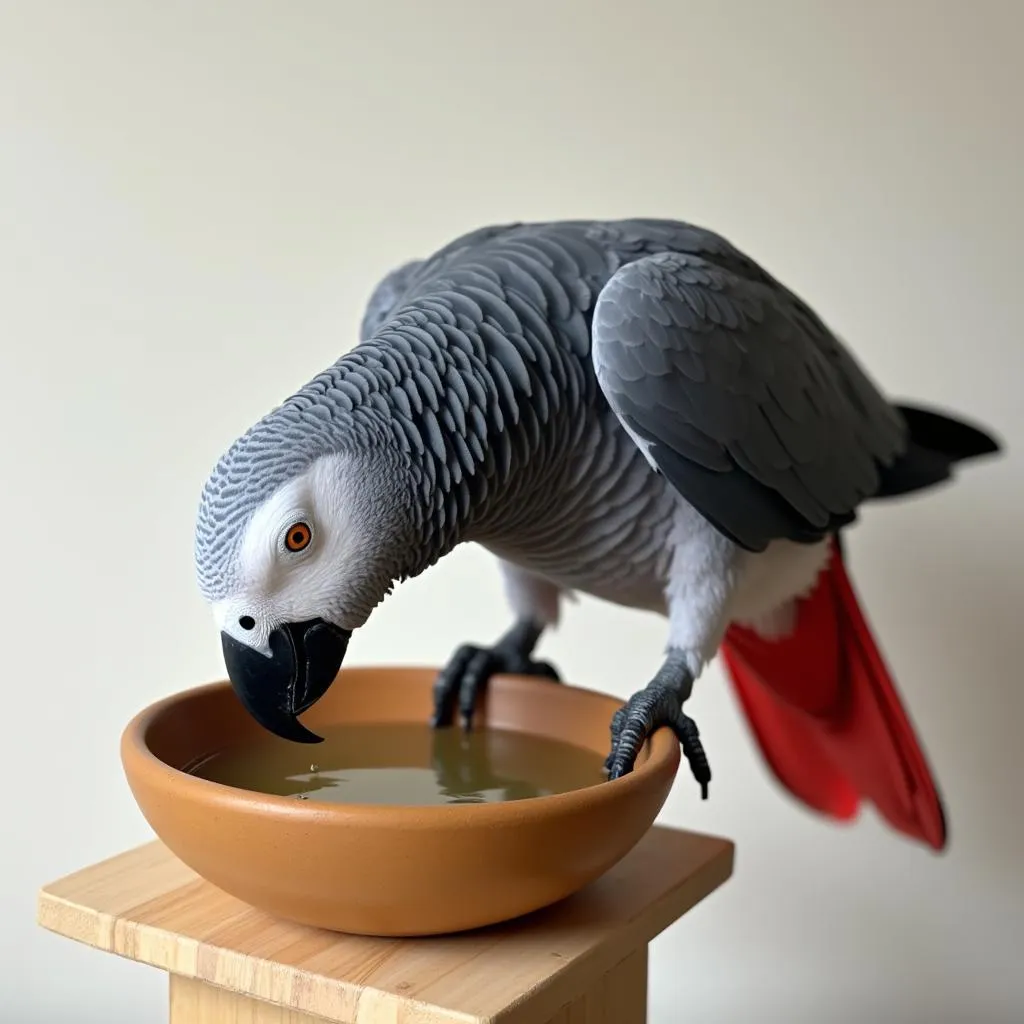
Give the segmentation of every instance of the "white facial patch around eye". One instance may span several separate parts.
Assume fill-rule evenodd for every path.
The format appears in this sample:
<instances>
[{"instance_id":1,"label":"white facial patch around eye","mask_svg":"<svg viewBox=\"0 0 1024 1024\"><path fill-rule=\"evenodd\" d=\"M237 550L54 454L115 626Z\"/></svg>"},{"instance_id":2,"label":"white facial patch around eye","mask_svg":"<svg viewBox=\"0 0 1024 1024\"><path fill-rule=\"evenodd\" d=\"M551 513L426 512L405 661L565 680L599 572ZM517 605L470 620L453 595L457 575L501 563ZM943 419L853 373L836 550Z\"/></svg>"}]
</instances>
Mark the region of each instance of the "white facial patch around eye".
<instances>
[{"instance_id":1,"label":"white facial patch around eye","mask_svg":"<svg viewBox=\"0 0 1024 1024\"><path fill-rule=\"evenodd\" d=\"M358 619L378 601L378 584L373 571L374 558L367 558L367 543L372 557L374 540L379 536L379 524L366 512L367 504L360 490L365 484L343 453L322 458L301 476L287 483L253 514L242 537L238 565L240 581L234 596L262 609L270 623L334 616ZM310 541L298 551L288 549L287 538L298 522L309 526Z\"/></svg>"},{"instance_id":2,"label":"white facial patch around eye","mask_svg":"<svg viewBox=\"0 0 1024 1024\"><path fill-rule=\"evenodd\" d=\"M304 475L281 487L267 502L255 511L246 528L240 548L242 577L250 585L268 584L278 568L281 554L287 551L285 540L288 530L299 522L309 522L312 518L305 495L307 489Z\"/></svg>"}]
</instances>

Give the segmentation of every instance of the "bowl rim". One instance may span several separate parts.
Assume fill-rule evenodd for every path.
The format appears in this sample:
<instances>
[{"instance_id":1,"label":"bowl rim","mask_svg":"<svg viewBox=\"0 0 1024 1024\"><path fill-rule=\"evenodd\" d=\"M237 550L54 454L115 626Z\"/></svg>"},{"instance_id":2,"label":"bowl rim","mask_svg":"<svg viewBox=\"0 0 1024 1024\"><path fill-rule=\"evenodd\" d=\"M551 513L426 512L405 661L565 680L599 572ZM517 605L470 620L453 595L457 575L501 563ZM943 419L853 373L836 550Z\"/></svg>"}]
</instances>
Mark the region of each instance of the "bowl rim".
<instances>
[{"instance_id":1,"label":"bowl rim","mask_svg":"<svg viewBox=\"0 0 1024 1024\"><path fill-rule=\"evenodd\" d=\"M357 822L378 826L392 824L406 829L417 827L433 830L545 819L590 809L629 798L665 772L674 781L681 759L679 740L668 726L660 728L648 739L649 756L626 775L566 792L495 803L444 805L348 803L306 800L242 789L202 778L162 761L145 742L149 729L157 719L179 703L208 694L232 692L229 681L221 678L169 694L138 711L121 731L120 750L122 765L133 792L139 780L150 789L176 791L183 804L198 804L235 813L351 825ZM435 666L412 664L353 665L346 667L362 673L403 674L439 671ZM583 696L616 702L617 697L591 688L566 683L560 684ZM503 674L503 678L545 690L551 682L514 674ZM343 685L346 668L342 669L334 685Z\"/></svg>"}]
</instances>

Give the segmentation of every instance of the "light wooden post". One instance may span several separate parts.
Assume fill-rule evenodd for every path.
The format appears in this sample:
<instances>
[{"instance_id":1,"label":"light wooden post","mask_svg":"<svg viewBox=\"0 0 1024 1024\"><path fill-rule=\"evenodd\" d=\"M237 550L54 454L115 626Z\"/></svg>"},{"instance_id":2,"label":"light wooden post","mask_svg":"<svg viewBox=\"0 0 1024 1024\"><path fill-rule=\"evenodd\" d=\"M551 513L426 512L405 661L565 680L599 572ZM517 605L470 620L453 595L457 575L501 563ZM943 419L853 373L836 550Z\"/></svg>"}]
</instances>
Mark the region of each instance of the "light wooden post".
<instances>
[{"instance_id":1,"label":"light wooden post","mask_svg":"<svg viewBox=\"0 0 1024 1024\"><path fill-rule=\"evenodd\" d=\"M39 894L38 919L44 929L169 972L171 1024L479 1024L643 1024L647 1017L647 947L650 940L725 881L732 872L733 846L729 841L656 826L622 862L584 891L562 903L506 925L453 936L405 940L353 937L290 924L258 912L203 881L155 841L47 885Z\"/></svg>"}]
</instances>

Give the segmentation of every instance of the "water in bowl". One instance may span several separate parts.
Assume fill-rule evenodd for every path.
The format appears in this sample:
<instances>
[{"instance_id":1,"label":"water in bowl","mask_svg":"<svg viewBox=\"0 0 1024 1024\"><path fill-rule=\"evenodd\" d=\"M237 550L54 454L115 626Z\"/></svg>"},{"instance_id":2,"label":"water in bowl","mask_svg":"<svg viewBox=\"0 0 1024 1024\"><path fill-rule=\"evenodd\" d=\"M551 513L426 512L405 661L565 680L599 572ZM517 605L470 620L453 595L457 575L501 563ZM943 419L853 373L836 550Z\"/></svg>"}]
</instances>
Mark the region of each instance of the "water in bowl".
<instances>
[{"instance_id":1,"label":"water in bowl","mask_svg":"<svg viewBox=\"0 0 1024 1024\"><path fill-rule=\"evenodd\" d=\"M336 803L392 805L434 805L502 802L556 794L600 784L606 779L600 753L539 735L483 727L467 733L457 727L434 729L427 724L382 723L378 724L341 724L319 729L324 742L314 745L291 743L266 733L217 753L191 769L194 774L215 782L260 793Z\"/></svg>"}]
</instances>

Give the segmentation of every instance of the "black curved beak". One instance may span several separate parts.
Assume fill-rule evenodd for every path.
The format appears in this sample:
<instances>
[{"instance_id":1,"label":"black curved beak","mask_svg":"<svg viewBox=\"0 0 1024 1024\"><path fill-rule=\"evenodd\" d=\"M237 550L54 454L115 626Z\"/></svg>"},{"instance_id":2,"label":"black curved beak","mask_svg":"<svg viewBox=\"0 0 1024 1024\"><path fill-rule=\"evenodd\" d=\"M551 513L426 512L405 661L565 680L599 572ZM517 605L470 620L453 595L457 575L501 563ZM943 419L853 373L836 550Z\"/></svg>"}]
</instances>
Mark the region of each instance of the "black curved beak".
<instances>
[{"instance_id":1,"label":"black curved beak","mask_svg":"<svg viewBox=\"0 0 1024 1024\"><path fill-rule=\"evenodd\" d=\"M297 716L307 710L325 694L335 679L342 663L351 633L320 619L282 625L269 634L270 657L221 632L222 646L228 676L234 691L248 712L260 725L277 736L297 742L315 743L323 740L299 722Z\"/></svg>"}]
</instances>

